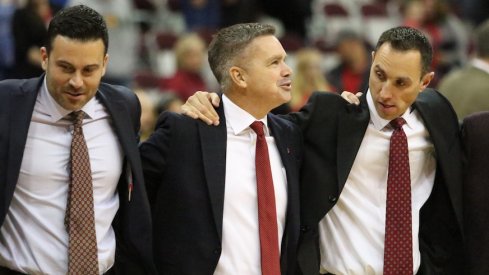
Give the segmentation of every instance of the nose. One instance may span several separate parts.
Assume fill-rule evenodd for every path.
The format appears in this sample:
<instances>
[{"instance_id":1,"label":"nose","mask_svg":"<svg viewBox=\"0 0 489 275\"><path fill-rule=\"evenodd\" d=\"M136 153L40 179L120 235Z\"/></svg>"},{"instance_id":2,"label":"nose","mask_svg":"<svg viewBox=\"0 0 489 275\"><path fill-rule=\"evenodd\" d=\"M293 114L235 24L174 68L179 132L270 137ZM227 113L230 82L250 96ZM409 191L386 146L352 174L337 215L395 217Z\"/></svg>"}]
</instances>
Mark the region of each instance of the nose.
<instances>
[{"instance_id":1,"label":"nose","mask_svg":"<svg viewBox=\"0 0 489 275\"><path fill-rule=\"evenodd\" d=\"M77 89L82 87L83 83L82 77L79 72L75 72L71 77L69 83L71 86Z\"/></svg>"},{"instance_id":2,"label":"nose","mask_svg":"<svg viewBox=\"0 0 489 275\"><path fill-rule=\"evenodd\" d=\"M389 84L388 83L384 83L381 88L380 93L379 91L379 96L380 98L385 100L386 99L390 99L392 96L392 92Z\"/></svg>"},{"instance_id":3,"label":"nose","mask_svg":"<svg viewBox=\"0 0 489 275\"><path fill-rule=\"evenodd\" d=\"M292 74L292 70L285 62L283 63L282 76L285 77L290 77Z\"/></svg>"}]
</instances>

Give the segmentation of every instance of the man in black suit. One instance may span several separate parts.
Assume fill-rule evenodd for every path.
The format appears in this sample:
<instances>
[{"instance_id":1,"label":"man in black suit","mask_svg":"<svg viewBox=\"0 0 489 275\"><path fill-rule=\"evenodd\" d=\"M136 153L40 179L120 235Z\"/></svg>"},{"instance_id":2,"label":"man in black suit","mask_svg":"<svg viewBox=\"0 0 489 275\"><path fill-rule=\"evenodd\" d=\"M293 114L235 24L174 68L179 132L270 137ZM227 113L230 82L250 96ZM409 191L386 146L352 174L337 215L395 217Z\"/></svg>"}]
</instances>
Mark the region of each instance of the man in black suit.
<instances>
[{"instance_id":1,"label":"man in black suit","mask_svg":"<svg viewBox=\"0 0 489 275\"><path fill-rule=\"evenodd\" d=\"M384 246L389 156L389 141L394 131L388 123L401 116L407 122L402 128L407 137L411 186L412 254L412 271L393 273L398 274L462 274L462 159L459 129L456 116L449 102L435 90L426 89L435 74L429 70L432 57L432 49L426 37L414 28L398 27L383 32L373 52L368 92L360 98L360 106L348 105L340 96L328 93L315 93L300 112L291 114L288 118L301 126L306 149L301 174L301 240L298 256L300 271L304 274L384 274ZM216 96L200 94L189 101L197 99L198 103L184 107L194 117L203 117L204 106L209 104L209 96L217 104ZM209 116L207 122L217 124L215 117Z\"/></svg>"},{"instance_id":2,"label":"man in black suit","mask_svg":"<svg viewBox=\"0 0 489 275\"><path fill-rule=\"evenodd\" d=\"M34 79L0 81L0 199L0 274L68 274L69 258L69 235L64 221L70 187L70 151L74 124L69 115L75 111L83 111L82 131L87 145L93 189L86 197L93 197L94 225L96 237L96 267L90 273L78 270L79 274L152 274L156 272L153 261L150 211L144 184L137 144L139 127L140 107L136 96L127 88L100 83L108 61L107 49L108 43L107 27L102 16L87 6L74 6L58 13L52 20L49 27L49 40L46 46L41 48L42 66L46 74ZM75 256L84 261L86 254ZM91 268L85 264L81 268Z\"/></svg>"},{"instance_id":3,"label":"man in black suit","mask_svg":"<svg viewBox=\"0 0 489 275\"><path fill-rule=\"evenodd\" d=\"M465 160L463 197L464 209L464 223L466 246L466 274L477 275L489 274L489 267L488 263L489 255L489 223L489 171L488 167L489 157L489 111L485 111L472 114L464 118L463 123L462 132Z\"/></svg>"},{"instance_id":4,"label":"man in black suit","mask_svg":"<svg viewBox=\"0 0 489 275\"><path fill-rule=\"evenodd\" d=\"M270 25L254 23L234 25L219 31L209 46L209 61L211 69L221 85L223 105L217 111L223 118L223 123L218 127L213 127L179 114L167 112L160 116L155 132L140 148L144 174L152 209L155 241L155 258L159 273L179 275L192 274L206 275L235 274L294 274L299 233L299 167L302 155L302 142L299 127L268 112L274 108L290 100L291 70L285 63L286 54L279 41L274 35L275 29ZM269 185L273 193L273 210L266 220L276 223L277 228L269 232L276 255L265 261L271 253L263 253L267 243L263 240L261 212L266 208L260 204L261 192L258 172L264 165L257 165L255 174L255 144L258 144L256 130L251 128L257 121L265 133L273 185ZM275 266L273 271L264 269L271 263Z\"/></svg>"}]
</instances>

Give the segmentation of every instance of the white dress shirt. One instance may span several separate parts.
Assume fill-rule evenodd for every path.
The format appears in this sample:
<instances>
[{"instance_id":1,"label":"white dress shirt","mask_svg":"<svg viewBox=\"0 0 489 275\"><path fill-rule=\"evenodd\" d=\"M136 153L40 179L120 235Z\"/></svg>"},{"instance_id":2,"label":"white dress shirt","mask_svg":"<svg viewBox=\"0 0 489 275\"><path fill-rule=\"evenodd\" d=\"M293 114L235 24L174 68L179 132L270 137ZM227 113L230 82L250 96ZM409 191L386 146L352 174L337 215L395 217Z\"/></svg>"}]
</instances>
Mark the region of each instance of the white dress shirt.
<instances>
[{"instance_id":1,"label":"white dress shirt","mask_svg":"<svg viewBox=\"0 0 489 275\"><path fill-rule=\"evenodd\" d=\"M381 118L375 109L371 95L368 90L367 98L370 115L370 121L353 165L337 203L319 223L321 262L321 273L329 272L337 275L350 274L358 275L383 274L383 268L387 182L390 138L394 130L388 125L389 121ZM418 236L419 228L419 217L420 209L430 196L434 183L436 164L433 144L419 114L416 110L408 110L401 116L407 121L403 128L408 140L412 201L413 273L417 273L420 263L420 257Z\"/></svg>"},{"instance_id":2,"label":"white dress shirt","mask_svg":"<svg viewBox=\"0 0 489 275\"><path fill-rule=\"evenodd\" d=\"M256 133L248 126L257 119L236 105L223 94L222 102L226 119L227 133L226 166L225 191L223 217L222 252L214 274L219 275L239 274L256 275L261 275L260 248L258 221L258 213L255 166ZM265 133L269 154L275 194L278 229L278 238L280 247L286 220L287 196L287 187L285 171L274 139L270 134L267 124L267 117L260 119L264 124Z\"/></svg>"},{"instance_id":3,"label":"white dress shirt","mask_svg":"<svg viewBox=\"0 0 489 275\"><path fill-rule=\"evenodd\" d=\"M68 266L68 236L64 224L70 173L69 168L73 123L65 118L70 112L62 108L47 91L45 79L36 101L29 129L18 180L8 212L0 231L0 265L28 274L66 274ZM88 148L92 173L96 232L100 274L113 267L115 251L115 236L111 224L120 204L116 187L121 174L123 156L118 139L111 125L111 119L104 106L94 97L82 109L87 115L83 122L83 130Z\"/></svg>"}]
</instances>

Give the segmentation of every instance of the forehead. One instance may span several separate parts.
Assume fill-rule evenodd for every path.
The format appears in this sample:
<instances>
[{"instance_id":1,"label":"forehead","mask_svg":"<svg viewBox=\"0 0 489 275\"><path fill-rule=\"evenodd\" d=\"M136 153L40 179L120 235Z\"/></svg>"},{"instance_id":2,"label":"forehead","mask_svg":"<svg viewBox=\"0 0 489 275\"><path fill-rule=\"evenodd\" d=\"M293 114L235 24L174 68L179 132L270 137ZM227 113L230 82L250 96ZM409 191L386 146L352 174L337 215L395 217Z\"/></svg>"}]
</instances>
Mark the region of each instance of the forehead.
<instances>
[{"instance_id":1,"label":"forehead","mask_svg":"<svg viewBox=\"0 0 489 275\"><path fill-rule=\"evenodd\" d=\"M54 39L51 46L50 58L63 59L67 61L73 59L83 59L89 61L97 59L103 59L105 55L105 47L102 39L90 40L85 41L73 39L63 36L58 35Z\"/></svg>"},{"instance_id":2,"label":"forehead","mask_svg":"<svg viewBox=\"0 0 489 275\"><path fill-rule=\"evenodd\" d=\"M247 46L244 52L245 54L249 54L249 58L259 57L262 58L267 56L282 55L286 55L285 51L279 41L275 36L271 35L263 35L265 36L260 36L253 39L251 43Z\"/></svg>"},{"instance_id":3,"label":"forehead","mask_svg":"<svg viewBox=\"0 0 489 275\"><path fill-rule=\"evenodd\" d=\"M419 51L415 50L400 51L400 50L393 49L389 43L385 43L374 53L373 64L373 69L378 68L386 72L387 74L395 76L400 76L412 78L420 78L422 69L421 59L421 55Z\"/></svg>"}]
</instances>

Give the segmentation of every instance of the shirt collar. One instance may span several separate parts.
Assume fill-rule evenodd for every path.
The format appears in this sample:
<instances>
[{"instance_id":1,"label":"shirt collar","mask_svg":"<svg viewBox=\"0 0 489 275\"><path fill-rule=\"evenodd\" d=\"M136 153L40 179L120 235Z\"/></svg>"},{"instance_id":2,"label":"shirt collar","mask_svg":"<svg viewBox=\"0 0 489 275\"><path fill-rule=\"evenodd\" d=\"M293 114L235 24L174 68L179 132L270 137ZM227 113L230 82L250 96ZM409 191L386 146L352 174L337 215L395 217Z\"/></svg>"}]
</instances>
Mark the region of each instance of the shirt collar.
<instances>
[{"instance_id":1,"label":"shirt collar","mask_svg":"<svg viewBox=\"0 0 489 275\"><path fill-rule=\"evenodd\" d=\"M264 123L265 135L267 136L269 135L268 130L267 118L266 116L260 119L256 119L250 114L238 106L233 102L223 93L222 100L224 111L224 115L225 113L227 127L231 129L235 135L241 134L244 130L249 129L249 126L255 121L260 121Z\"/></svg>"},{"instance_id":2,"label":"shirt collar","mask_svg":"<svg viewBox=\"0 0 489 275\"><path fill-rule=\"evenodd\" d=\"M73 111L67 110L57 103L56 101L48 91L46 77L44 77L43 83L41 87L40 96L39 100L41 105L45 107L45 111L51 118L52 122L56 122L62 119ZM88 118L93 118L95 115L95 96L83 106L81 110L82 110L87 114Z\"/></svg>"},{"instance_id":3,"label":"shirt collar","mask_svg":"<svg viewBox=\"0 0 489 275\"><path fill-rule=\"evenodd\" d=\"M370 114L370 119L373 124L374 128L380 131L386 127L390 122L390 120L383 119L378 113L375 107L373 100L371 96L370 89L368 89L366 97ZM412 112L413 108L412 106L400 117L404 118L408 127L412 128L415 118L414 112Z\"/></svg>"}]
</instances>

